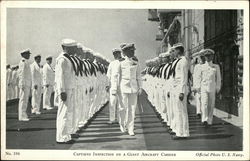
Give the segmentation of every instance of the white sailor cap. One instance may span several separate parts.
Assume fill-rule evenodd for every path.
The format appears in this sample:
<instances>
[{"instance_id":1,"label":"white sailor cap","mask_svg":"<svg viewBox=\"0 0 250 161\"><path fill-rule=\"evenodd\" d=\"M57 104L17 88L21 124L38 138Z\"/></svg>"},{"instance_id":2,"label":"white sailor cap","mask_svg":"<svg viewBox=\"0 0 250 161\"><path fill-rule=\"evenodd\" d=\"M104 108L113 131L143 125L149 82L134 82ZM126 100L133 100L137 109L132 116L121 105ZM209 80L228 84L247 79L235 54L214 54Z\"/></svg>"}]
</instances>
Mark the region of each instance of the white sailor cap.
<instances>
[{"instance_id":1,"label":"white sailor cap","mask_svg":"<svg viewBox=\"0 0 250 161\"><path fill-rule=\"evenodd\" d=\"M113 50L112 48L112 53L115 54L121 53L121 49L115 48Z\"/></svg>"},{"instance_id":2,"label":"white sailor cap","mask_svg":"<svg viewBox=\"0 0 250 161\"><path fill-rule=\"evenodd\" d=\"M52 59L52 56L50 55L46 57L46 60Z\"/></svg>"},{"instance_id":3,"label":"white sailor cap","mask_svg":"<svg viewBox=\"0 0 250 161\"><path fill-rule=\"evenodd\" d=\"M41 56L42 55L38 54L34 56L35 59L39 57L41 58Z\"/></svg>"},{"instance_id":4,"label":"white sailor cap","mask_svg":"<svg viewBox=\"0 0 250 161\"><path fill-rule=\"evenodd\" d=\"M31 53L29 48L23 50L19 53L22 55L28 53L26 54L31 54Z\"/></svg>"},{"instance_id":5,"label":"white sailor cap","mask_svg":"<svg viewBox=\"0 0 250 161\"><path fill-rule=\"evenodd\" d=\"M183 47L184 48L183 44L181 43L177 43L173 45L174 50L175 49L179 47Z\"/></svg>"},{"instance_id":6,"label":"white sailor cap","mask_svg":"<svg viewBox=\"0 0 250 161\"><path fill-rule=\"evenodd\" d=\"M63 39L62 41L62 45L66 47L70 47L77 46L77 42L75 40L66 38L67 39Z\"/></svg>"},{"instance_id":7,"label":"white sailor cap","mask_svg":"<svg viewBox=\"0 0 250 161\"><path fill-rule=\"evenodd\" d=\"M123 50L121 51L130 50L136 50L135 45L132 43L128 43L130 44L127 44L121 48Z\"/></svg>"},{"instance_id":8,"label":"white sailor cap","mask_svg":"<svg viewBox=\"0 0 250 161\"><path fill-rule=\"evenodd\" d=\"M121 43L120 46L121 49L128 44L126 43Z\"/></svg>"},{"instance_id":9,"label":"white sailor cap","mask_svg":"<svg viewBox=\"0 0 250 161\"><path fill-rule=\"evenodd\" d=\"M214 55L215 54L214 50L210 49L203 49L205 50L201 53L205 56L208 55Z\"/></svg>"},{"instance_id":10,"label":"white sailor cap","mask_svg":"<svg viewBox=\"0 0 250 161\"><path fill-rule=\"evenodd\" d=\"M77 43L77 48L83 48L83 45L81 43Z\"/></svg>"}]
</instances>

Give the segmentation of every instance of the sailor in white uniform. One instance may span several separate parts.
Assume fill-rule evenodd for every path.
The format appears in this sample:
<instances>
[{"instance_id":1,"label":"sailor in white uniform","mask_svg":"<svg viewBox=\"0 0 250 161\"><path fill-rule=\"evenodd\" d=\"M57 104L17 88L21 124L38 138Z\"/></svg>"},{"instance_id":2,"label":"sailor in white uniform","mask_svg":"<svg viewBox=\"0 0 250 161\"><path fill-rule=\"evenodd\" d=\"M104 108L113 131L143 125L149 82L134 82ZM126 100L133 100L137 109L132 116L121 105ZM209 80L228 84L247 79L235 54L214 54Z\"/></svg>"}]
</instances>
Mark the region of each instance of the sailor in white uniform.
<instances>
[{"instance_id":1,"label":"sailor in white uniform","mask_svg":"<svg viewBox=\"0 0 250 161\"><path fill-rule=\"evenodd\" d=\"M46 59L46 62L43 67L43 85L44 89L43 100L43 109L49 110L53 108L50 102L52 93L54 89L55 81L55 72L51 65L52 63L52 56L48 56Z\"/></svg>"},{"instance_id":2,"label":"sailor in white uniform","mask_svg":"<svg viewBox=\"0 0 250 161\"><path fill-rule=\"evenodd\" d=\"M18 112L18 120L21 121L29 121L28 116L26 110L27 110L28 102L29 97L31 88L31 72L30 65L28 62L31 53L29 49L27 49L21 52L21 54L22 58L19 64L19 68L18 72L19 82L20 94Z\"/></svg>"},{"instance_id":3,"label":"sailor in white uniform","mask_svg":"<svg viewBox=\"0 0 250 161\"><path fill-rule=\"evenodd\" d=\"M114 89L112 88L117 88L115 87L114 86L114 80L113 80L115 72L114 72L118 67L120 63L121 55L121 50L119 49L113 49L113 55L115 60L111 62L110 62L107 73L107 76L109 80L109 88L111 89L110 92ZM117 114L119 107L118 93L115 95L114 96L111 92L110 94L109 109L109 124L112 124L119 120L117 117L118 116Z\"/></svg>"},{"instance_id":4,"label":"sailor in white uniform","mask_svg":"<svg viewBox=\"0 0 250 161\"><path fill-rule=\"evenodd\" d=\"M37 115L41 114L40 109L41 102L42 88L42 76L40 66L41 59L41 55L37 55L34 57L35 61L30 65L31 70L32 86L32 107L31 111L33 114L37 114Z\"/></svg>"},{"instance_id":5,"label":"sailor in white uniform","mask_svg":"<svg viewBox=\"0 0 250 161\"><path fill-rule=\"evenodd\" d=\"M184 48L182 44L176 44L173 46L178 59L178 60L175 67L172 72L173 78L173 90L174 108L176 108L174 111L174 115L176 123L175 131L176 135L173 135L173 139L176 139L185 138L189 136L189 124L188 120L187 103L188 85L187 87L188 79L188 61L186 57L184 55Z\"/></svg>"},{"instance_id":6,"label":"sailor in white uniform","mask_svg":"<svg viewBox=\"0 0 250 161\"><path fill-rule=\"evenodd\" d=\"M62 44L63 52L58 56L56 60L55 73L55 77L56 89L59 96L58 101L59 102L58 107L57 115L56 128L56 139L57 143L62 144L70 144L74 143L74 141L71 136L72 132L73 124L73 111L75 99L74 97L75 83L75 78L76 70L73 62L70 56L74 54L74 50L76 46L76 41L69 39L63 39Z\"/></svg>"}]
</instances>

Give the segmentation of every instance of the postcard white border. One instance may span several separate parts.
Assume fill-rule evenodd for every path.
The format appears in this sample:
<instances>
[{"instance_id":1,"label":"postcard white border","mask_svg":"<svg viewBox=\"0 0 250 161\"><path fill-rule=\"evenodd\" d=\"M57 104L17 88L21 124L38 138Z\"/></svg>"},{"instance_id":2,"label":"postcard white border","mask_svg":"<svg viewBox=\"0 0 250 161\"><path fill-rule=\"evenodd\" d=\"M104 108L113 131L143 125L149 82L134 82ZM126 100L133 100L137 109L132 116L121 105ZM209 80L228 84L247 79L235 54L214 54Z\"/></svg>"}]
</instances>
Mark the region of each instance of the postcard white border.
<instances>
[{"instance_id":1,"label":"postcard white border","mask_svg":"<svg viewBox=\"0 0 250 161\"><path fill-rule=\"evenodd\" d=\"M29 159L36 160L109 160L182 160L191 160L195 159L200 160L244 160L249 159L249 92L249 1L83 1L29 1L2 1L1 4L1 73L1 158L8 160L12 159L19 160ZM235 151L237 152L229 151L128 151L110 151L98 150L98 152L106 153L114 153L114 155L122 154L131 152L134 153L159 153L159 157L132 157L128 156L102 157L90 157L74 156L74 153L92 153L92 150L24 150L20 149L10 150L6 150L5 144L6 133L5 129L6 117L6 113L5 109L6 105L5 98L6 74L6 8L100 8L113 9L117 8L122 9L149 9L153 8L162 9L244 9L244 40L243 44L244 58L244 76L243 85L244 83L243 106L244 113L243 120L243 151ZM243 157L215 157L210 156L208 157L200 157L196 155L200 153L206 153L210 154L214 153L224 155L229 153L232 155L234 153L243 155ZM162 156L162 153L167 154L177 154L173 157ZM20 155L6 155L6 151L12 154L19 151Z\"/></svg>"}]
</instances>

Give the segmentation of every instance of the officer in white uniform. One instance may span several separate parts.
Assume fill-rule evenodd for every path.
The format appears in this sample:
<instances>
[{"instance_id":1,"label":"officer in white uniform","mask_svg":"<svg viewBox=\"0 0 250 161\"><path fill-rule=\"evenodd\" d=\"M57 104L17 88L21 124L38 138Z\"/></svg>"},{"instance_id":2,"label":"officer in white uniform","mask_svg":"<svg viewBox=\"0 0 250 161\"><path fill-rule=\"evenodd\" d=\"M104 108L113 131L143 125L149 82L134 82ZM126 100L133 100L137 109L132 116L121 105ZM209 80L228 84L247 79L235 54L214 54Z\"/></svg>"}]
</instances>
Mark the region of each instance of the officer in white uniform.
<instances>
[{"instance_id":1,"label":"officer in white uniform","mask_svg":"<svg viewBox=\"0 0 250 161\"><path fill-rule=\"evenodd\" d=\"M109 110L109 122L107 123L111 124L115 123L116 120L120 120L117 118L116 118L119 107L118 108L119 104L118 99L118 94L114 95L111 92L113 88L117 88L115 87L114 86L113 79L111 78L115 78L112 76L115 74L114 72L118 67L120 63L121 55L121 50L119 49L113 49L113 55L115 60L111 62L110 62L107 73L107 76L109 80L109 88L111 89L110 92Z\"/></svg>"},{"instance_id":2,"label":"officer in white uniform","mask_svg":"<svg viewBox=\"0 0 250 161\"><path fill-rule=\"evenodd\" d=\"M27 49L21 52L21 54L22 58L19 64L19 68L18 72L19 82L20 94L18 112L18 117L19 121L29 121L26 111L27 109L31 86L31 71L30 66L28 62L31 53L29 49Z\"/></svg>"},{"instance_id":3,"label":"officer in white uniform","mask_svg":"<svg viewBox=\"0 0 250 161\"><path fill-rule=\"evenodd\" d=\"M176 123L175 131L176 135L173 136L173 139L176 139L185 138L189 136L189 124L188 120L187 103L188 85L187 87L188 79L188 61L184 55L184 48L182 44L175 44L174 47L175 52L179 61L176 62L176 66L173 70L173 95L175 112L174 115Z\"/></svg>"},{"instance_id":4,"label":"officer in white uniform","mask_svg":"<svg viewBox=\"0 0 250 161\"><path fill-rule=\"evenodd\" d=\"M57 121L56 124L56 139L57 143L62 144L71 144L75 142L73 141L71 136L73 123L73 108L75 100L74 100L75 80L75 74L76 70L74 66L71 58L70 55L73 55L72 49L75 49L76 45L76 41L69 39L63 39L62 44L63 52L58 56L56 60L55 73L55 77L56 89L59 96L58 101Z\"/></svg>"},{"instance_id":5,"label":"officer in white uniform","mask_svg":"<svg viewBox=\"0 0 250 161\"><path fill-rule=\"evenodd\" d=\"M42 86L42 76L40 68L41 57L40 55L36 55L34 58L35 60L30 66L31 70L32 86L32 107L31 111L33 114L37 114L37 115L41 114L40 111L41 98Z\"/></svg>"},{"instance_id":6,"label":"officer in white uniform","mask_svg":"<svg viewBox=\"0 0 250 161\"><path fill-rule=\"evenodd\" d=\"M219 93L221 88L221 76L220 69L219 65L215 64L214 65L212 61L214 56L214 51L211 49L204 49L203 53L205 57L206 61L201 67L200 71L198 75L198 82L197 89L198 93L200 90L201 94L201 108L202 118L202 122L205 126L210 125L212 125L213 119L213 109L214 111L216 93Z\"/></svg>"},{"instance_id":7,"label":"officer in white uniform","mask_svg":"<svg viewBox=\"0 0 250 161\"><path fill-rule=\"evenodd\" d=\"M193 91L195 95L196 109L196 113L198 118L200 119L201 117L201 95L199 90L199 92L197 91L198 87L197 86L201 83L197 81L199 80L198 76L199 72L200 74L200 70L203 63L204 65L205 60L203 59L205 59L203 55L201 53L204 51L202 50L199 52L194 56L196 60L197 61L195 67L194 65L193 78L193 88L192 92Z\"/></svg>"},{"instance_id":8,"label":"officer in white uniform","mask_svg":"<svg viewBox=\"0 0 250 161\"><path fill-rule=\"evenodd\" d=\"M114 74L114 79L118 81L114 81L117 85L114 84L117 88L112 89L111 94L116 95L119 90L120 90L122 98L119 112L120 114L120 131L125 132L127 127L129 135L134 136L134 124L135 112L137 105L137 95L141 93L142 84L141 83L141 77L140 70L138 62L134 58L134 54L135 48L134 44L128 44L124 46L123 45L122 50L125 60L121 61L117 71L115 72L118 74ZM128 108L128 115L126 115L126 111Z\"/></svg>"},{"instance_id":9,"label":"officer in white uniform","mask_svg":"<svg viewBox=\"0 0 250 161\"><path fill-rule=\"evenodd\" d=\"M49 110L53 109L51 104L50 101L52 93L54 89L55 81L55 72L51 66L52 62L52 56L49 56L46 58L46 62L43 67L43 86L44 90L43 99L43 109L48 110Z\"/></svg>"}]
</instances>

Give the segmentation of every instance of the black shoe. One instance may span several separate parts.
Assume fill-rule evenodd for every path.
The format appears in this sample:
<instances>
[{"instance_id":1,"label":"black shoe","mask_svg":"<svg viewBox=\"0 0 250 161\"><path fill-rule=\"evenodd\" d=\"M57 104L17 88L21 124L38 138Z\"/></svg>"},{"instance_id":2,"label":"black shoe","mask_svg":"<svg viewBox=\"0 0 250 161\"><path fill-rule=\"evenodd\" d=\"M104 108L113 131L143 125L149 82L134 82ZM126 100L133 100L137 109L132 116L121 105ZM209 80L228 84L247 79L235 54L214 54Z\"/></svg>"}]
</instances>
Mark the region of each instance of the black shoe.
<instances>
[{"instance_id":1,"label":"black shoe","mask_svg":"<svg viewBox=\"0 0 250 161\"><path fill-rule=\"evenodd\" d=\"M171 140L179 140L181 138L179 137L174 135L170 137L173 139Z\"/></svg>"},{"instance_id":2,"label":"black shoe","mask_svg":"<svg viewBox=\"0 0 250 161\"><path fill-rule=\"evenodd\" d=\"M79 138L81 136L78 134L71 134L71 138Z\"/></svg>"},{"instance_id":3,"label":"black shoe","mask_svg":"<svg viewBox=\"0 0 250 161\"><path fill-rule=\"evenodd\" d=\"M172 139L175 140L183 140L188 138L186 137L184 137L172 136Z\"/></svg>"},{"instance_id":4,"label":"black shoe","mask_svg":"<svg viewBox=\"0 0 250 161\"><path fill-rule=\"evenodd\" d=\"M200 119L201 119L201 114L197 114L197 118Z\"/></svg>"},{"instance_id":5,"label":"black shoe","mask_svg":"<svg viewBox=\"0 0 250 161\"><path fill-rule=\"evenodd\" d=\"M176 133L172 131L171 133L170 131L170 135L176 135Z\"/></svg>"},{"instance_id":6,"label":"black shoe","mask_svg":"<svg viewBox=\"0 0 250 161\"><path fill-rule=\"evenodd\" d=\"M203 124L205 127L208 127L208 125L207 121L204 121Z\"/></svg>"},{"instance_id":7,"label":"black shoe","mask_svg":"<svg viewBox=\"0 0 250 161\"><path fill-rule=\"evenodd\" d=\"M66 142L57 142L57 144L71 144L75 143L75 140L70 140Z\"/></svg>"}]
</instances>

